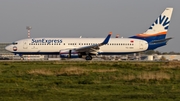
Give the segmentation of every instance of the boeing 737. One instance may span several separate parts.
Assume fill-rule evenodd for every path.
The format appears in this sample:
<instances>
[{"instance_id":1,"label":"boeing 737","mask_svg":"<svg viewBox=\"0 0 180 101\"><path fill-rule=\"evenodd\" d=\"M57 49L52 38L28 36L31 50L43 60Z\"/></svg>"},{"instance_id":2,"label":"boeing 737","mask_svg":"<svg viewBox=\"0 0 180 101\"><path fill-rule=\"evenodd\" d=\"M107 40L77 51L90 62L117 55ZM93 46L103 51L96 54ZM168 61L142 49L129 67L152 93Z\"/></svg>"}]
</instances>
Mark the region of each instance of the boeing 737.
<instances>
[{"instance_id":1,"label":"boeing 737","mask_svg":"<svg viewBox=\"0 0 180 101\"><path fill-rule=\"evenodd\" d=\"M149 28L146 32L133 36L126 38L110 38L112 33L112 32L109 33L107 37L103 39L104 38L29 38L16 41L6 47L5 49L15 54L23 55L48 54L57 54L62 58L82 58L84 55L86 60L92 60L92 55L115 55L124 54L135 53L144 51L149 50L153 50L159 47L164 46L167 44L168 40L172 39L170 38L166 38L166 36L169 26L173 9L174 8L166 8L164 11L155 21Z\"/></svg>"}]
</instances>

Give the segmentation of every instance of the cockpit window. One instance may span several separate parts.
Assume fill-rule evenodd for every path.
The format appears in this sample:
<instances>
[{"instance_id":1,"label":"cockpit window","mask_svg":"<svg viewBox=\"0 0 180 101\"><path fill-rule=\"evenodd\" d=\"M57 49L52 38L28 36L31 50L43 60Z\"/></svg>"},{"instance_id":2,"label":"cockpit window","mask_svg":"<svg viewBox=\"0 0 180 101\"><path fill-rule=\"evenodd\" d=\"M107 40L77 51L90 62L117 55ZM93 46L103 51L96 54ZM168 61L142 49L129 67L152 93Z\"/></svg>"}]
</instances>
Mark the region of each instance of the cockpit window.
<instances>
[{"instance_id":1,"label":"cockpit window","mask_svg":"<svg viewBox=\"0 0 180 101\"><path fill-rule=\"evenodd\" d=\"M19 44L16 42L11 43L14 45L15 45Z\"/></svg>"}]
</instances>

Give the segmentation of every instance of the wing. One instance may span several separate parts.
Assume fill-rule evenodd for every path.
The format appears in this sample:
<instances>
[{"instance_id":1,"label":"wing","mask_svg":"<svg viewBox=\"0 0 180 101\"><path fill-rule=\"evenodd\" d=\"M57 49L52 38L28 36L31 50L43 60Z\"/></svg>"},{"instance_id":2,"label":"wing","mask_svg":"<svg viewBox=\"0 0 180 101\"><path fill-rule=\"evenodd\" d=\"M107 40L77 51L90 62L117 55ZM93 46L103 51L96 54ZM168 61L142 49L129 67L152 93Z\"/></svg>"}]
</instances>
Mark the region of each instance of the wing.
<instances>
[{"instance_id":1,"label":"wing","mask_svg":"<svg viewBox=\"0 0 180 101\"><path fill-rule=\"evenodd\" d=\"M81 47L73 49L76 50L78 52L93 52L98 50L99 48L100 50L100 46L102 46L108 43L110 38L112 34L112 33L111 31L102 43L101 43L88 46Z\"/></svg>"}]
</instances>

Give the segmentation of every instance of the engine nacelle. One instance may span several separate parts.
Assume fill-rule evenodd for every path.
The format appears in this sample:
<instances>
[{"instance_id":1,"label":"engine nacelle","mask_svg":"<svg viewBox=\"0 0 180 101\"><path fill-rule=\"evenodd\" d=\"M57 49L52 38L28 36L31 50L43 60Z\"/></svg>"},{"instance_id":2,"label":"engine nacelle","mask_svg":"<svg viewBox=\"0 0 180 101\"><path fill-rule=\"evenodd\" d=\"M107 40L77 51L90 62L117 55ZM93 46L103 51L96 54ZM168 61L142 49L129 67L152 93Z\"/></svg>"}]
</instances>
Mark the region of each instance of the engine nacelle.
<instances>
[{"instance_id":1,"label":"engine nacelle","mask_svg":"<svg viewBox=\"0 0 180 101\"><path fill-rule=\"evenodd\" d=\"M60 50L60 58L81 58L82 57L77 51L73 50Z\"/></svg>"}]
</instances>

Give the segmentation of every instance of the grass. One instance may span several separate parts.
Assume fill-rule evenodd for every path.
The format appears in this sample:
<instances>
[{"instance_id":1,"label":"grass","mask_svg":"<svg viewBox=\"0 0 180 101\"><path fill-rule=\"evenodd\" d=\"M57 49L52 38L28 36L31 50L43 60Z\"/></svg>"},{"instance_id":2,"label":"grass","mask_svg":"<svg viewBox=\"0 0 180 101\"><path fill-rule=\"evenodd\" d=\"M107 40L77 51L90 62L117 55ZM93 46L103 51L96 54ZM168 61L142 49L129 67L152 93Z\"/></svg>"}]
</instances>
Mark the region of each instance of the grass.
<instances>
[{"instance_id":1,"label":"grass","mask_svg":"<svg viewBox=\"0 0 180 101\"><path fill-rule=\"evenodd\" d=\"M85 101L83 100L90 101L140 101L176 101L180 100L180 62L130 62L106 61L102 62L88 61L10 61L8 62L3 60L0 64L0 100L3 101L11 100L14 101L22 101L20 100L29 101Z\"/></svg>"}]
</instances>

